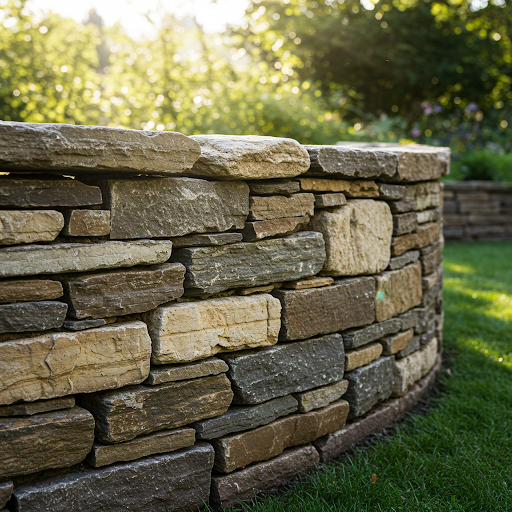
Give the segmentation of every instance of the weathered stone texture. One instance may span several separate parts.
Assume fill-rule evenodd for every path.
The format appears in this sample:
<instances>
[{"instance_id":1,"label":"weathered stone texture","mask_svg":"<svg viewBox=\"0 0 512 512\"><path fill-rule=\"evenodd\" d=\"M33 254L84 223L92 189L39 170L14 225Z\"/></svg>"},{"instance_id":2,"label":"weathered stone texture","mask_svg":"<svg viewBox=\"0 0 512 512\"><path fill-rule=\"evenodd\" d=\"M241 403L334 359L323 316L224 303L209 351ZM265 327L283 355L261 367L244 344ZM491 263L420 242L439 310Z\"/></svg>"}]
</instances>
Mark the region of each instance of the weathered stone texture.
<instances>
[{"instance_id":1,"label":"weathered stone texture","mask_svg":"<svg viewBox=\"0 0 512 512\"><path fill-rule=\"evenodd\" d=\"M348 331L343 333L344 346L348 349L352 349L357 348L382 338L385 336L398 332L401 328L401 320L394 318L388 320L370 325L362 329Z\"/></svg>"},{"instance_id":2,"label":"weathered stone texture","mask_svg":"<svg viewBox=\"0 0 512 512\"><path fill-rule=\"evenodd\" d=\"M269 180L262 180L248 181L247 183L250 188L250 193L256 195L290 195L300 191L300 183L294 180L280 179L273 179Z\"/></svg>"},{"instance_id":3,"label":"weathered stone texture","mask_svg":"<svg viewBox=\"0 0 512 512\"><path fill-rule=\"evenodd\" d=\"M247 135L243 136L231 135L197 135L190 137L200 144L201 154L190 172L194 175L226 180L243 179L287 178L297 176L307 171L310 162L307 152L297 141L287 138Z\"/></svg>"},{"instance_id":4,"label":"weathered stone texture","mask_svg":"<svg viewBox=\"0 0 512 512\"><path fill-rule=\"evenodd\" d=\"M436 181L429 181L431 182L426 182L409 185L406 186L405 198L411 199L416 201L416 210L424 210L432 208L439 208L441 204L440 197L440 183Z\"/></svg>"},{"instance_id":5,"label":"weathered stone texture","mask_svg":"<svg viewBox=\"0 0 512 512\"><path fill-rule=\"evenodd\" d=\"M10 498L13 490L13 482L11 481L7 481L5 482L1 482L0 485L0 507L4 507L6 505ZM2 509L7 511L8 512L7 509Z\"/></svg>"},{"instance_id":6,"label":"weathered stone texture","mask_svg":"<svg viewBox=\"0 0 512 512\"><path fill-rule=\"evenodd\" d=\"M213 182L189 178L164 178L160 179L104 180L97 182L103 192L105 207L111 211L110 239L132 239L136 238L175 237L193 233L202 233L224 231L243 228L248 214L249 187L241 181L227 182Z\"/></svg>"},{"instance_id":7,"label":"weathered stone texture","mask_svg":"<svg viewBox=\"0 0 512 512\"><path fill-rule=\"evenodd\" d=\"M247 297L231 297L195 302L187 302L158 308L148 313L145 318L152 341L152 359L153 364L180 363L205 358L220 352L247 349L276 344L281 324L280 319L281 305L277 299L267 294Z\"/></svg>"},{"instance_id":8,"label":"weathered stone texture","mask_svg":"<svg viewBox=\"0 0 512 512\"><path fill-rule=\"evenodd\" d=\"M29 244L27 243L53 241L58 235L64 226L64 217L60 212L49 210L0 210L0 245Z\"/></svg>"},{"instance_id":9,"label":"weathered stone texture","mask_svg":"<svg viewBox=\"0 0 512 512\"><path fill-rule=\"evenodd\" d=\"M283 283L282 287L285 288L299 290L328 286L334 283L334 279L331 277L316 276L312 277L299 280L289 281Z\"/></svg>"},{"instance_id":10,"label":"weathered stone texture","mask_svg":"<svg viewBox=\"0 0 512 512\"><path fill-rule=\"evenodd\" d=\"M304 391L339 381L343 378L344 358L343 340L340 334L336 334L303 341L277 345L272 347L248 351L237 354L219 354L229 367L228 376L232 383L233 390L235 394L233 403L257 404L283 395Z\"/></svg>"},{"instance_id":11,"label":"weathered stone texture","mask_svg":"<svg viewBox=\"0 0 512 512\"><path fill-rule=\"evenodd\" d=\"M10 404L20 400L30 401L115 388L142 382L148 377L151 343L146 326L141 322L128 322L74 333L66 332L56 332L32 338L19 339L0 343L0 405Z\"/></svg>"},{"instance_id":12,"label":"weathered stone texture","mask_svg":"<svg viewBox=\"0 0 512 512\"><path fill-rule=\"evenodd\" d=\"M420 336L414 336L406 347L395 354L396 359L400 359L405 357L414 352L420 348Z\"/></svg>"},{"instance_id":13,"label":"weathered stone texture","mask_svg":"<svg viewBox=\"0 0 512 512\"><path fill-rule=\"evenodd\" d=\"M415 231L418 225L416 213L412 212L407 213L393 215L393 235L396 236L403 235Z\"/></svg>"},{"instance_id":14,"label":"weathered stone texture","mask_svg":"<svg viewBox=\"0 0 512 512\"><path fill-rule=\"evenodd\" d=\"M426 223L418 226L417 231L417 248L423 248L429 245L433 244L440 239L441 234L441 230L439 224L431 222L433 223Z\"/></svg>"},{"instance_id":15,"label":"weathered stone texture","mask_svg":"<svg viewBox=\"0 0 512 512\"><path fill-rule=\"evenodd\" d=\"M391 245L391 256L395 257L399 256L406 252L416 248L417 244L417 233L410 233L392 238Z\"/></svg>"},{"instance_id":16,"label":"weathered stone texture","mask_svg":"<svg viewBox=\"0 0 512 512\"><path fill-rule=\"evenodd\" d=\"M109 171L150 174L179 174L191 167L200 154L199 144L189 138L176 132L130 130L97 126L36 123L3 122L0 126L0 164L4 170L23 171L31 170L56 172L66 175L76 173Z\"/></svg>"},{"instance_id":17,"label":"weathered stone texture","mask_svg":"<svg viewBox=\"0 0 512 512\"><path fill-rule=\"evenodd\" d=\"M63 324L63 329L74 331L80 331L93 328L100 327L106 325L106 319L96 319L76 320L67 318Z\"/></svg>"},{"instance_id":18,"label":"weathered stone texture","mask_svg":"<svg viewBox=\"0 0 512 512\"><path fill-rule=\"evenodd\" d=\"M221 247L212 247L179 249L173 253L172 260L183 263L187 269L185 280L185 293L191 295L213 294L232 288L256 286L291 280L315 275L321 270L325 257L325 247L322 234L313 232L302 232L285 238L265 240L251 243L233 244Z\"/></svg>"},{"instance_id":19,"label":"weathered stone texture","mask_svg":"<svg viewBox=\"0 0 512 512\"><path fill-rule=\"evenodd\" d=\"M442 217L440 209L432 209L430 210L418 211L417 214L417 218L418 224L421 224L429 222L434 222L438 221Z\"/></svg>"},{"instance_id":20,"label":"weathered stone texture","mask_svg":"<svg viewBox=\"0 0 512 512\"><path fill-rule=\"evenodd\" d=\"M32 473L53 468L69 467L82 461L90 450L94 439L94 420L91 414L82 408L76 407L67 410L38 414L28 417L0 418L0 427L2 434L0 438L0 479Z\"/></svg>"},{"instance_id":21,"label":"weathered stone texture","mask_svg":"<svg viewBox=\"0 0 512 512\"><path fill-rule=\"evenodd\" d=\"M311 178L300 178L301 190L307 192L324 192L341 193L350 198L375 198L379 196L379 189L375 182L371 181L362 181L358 180L350 181L333 179Z\"/></svg>"},{"instance_id":22,"label":"weathered stone texture","mask_svg":"<svg viewBox=\"0 0 512 512\"><path fill-rule=\"evenodd\" d=\"M63 234L69 236L107 236L110 232L110 211L106 210L90 210L84 209L82 210L67 210L65 213L65 224Z\"/></svg>"},{"instance_id":23,"label":"weathered stone texture","mask_svg":"<svg viewBox=\"0 0 512 512\"><path fill-rule=\"evenodd\" d=\"M60 298L63 294L62 284L58 281L39 279L20 279L18 280L0 280L0 304L7 303L28 302L50 300Z\"/></svg>"},{"instance_id":24,"label":"weathered stone texture","mask_svg":"<svg viewBox=\"0 0 512 512\"><path fill-rule=\"evenodd\" d=\"M253 222L246 222L244 228L241 233L244 240L248 242L262 239L274 236L282 236L292 234L300 230L306 226L311 218L307 215L300 217L293 217Z\"/></svg>"},{"instance_id":25,"label":"weathered stone texture","mask_svg":"<svg viewBox=\"0 0 512 512\"><path fill-rule=\"evenodd\" d=\"M372 277L361 277L352 279L341 280L330 286L303 290L275 290L272 294L280 300L282 307L280 340L286 340L304 339L320 334L326 334L372 323L375 318L375 283Z\"/></svg>"},{"instance_id":26,"label":"weathered stone texture","mask_svg":"<svg viewBox=\"0 0 512 512\"><path fill-rule=\"evenodd\" d=\"M243 296L253 295L254 294L269 293L273 291L275 286L273 285L275 284L269 284L271 285L257 286L256 287L240 288L236 289L236 294Z\"/></svg>"},{"instance_id":27,"label":"weathered stone texture","mask_svg":"<svg viewBox=\"0 0 512 512\"><path fill-rule=\"evenodd\" d=\"M403 185L382 183L378 183L379 193L379 197L382 199L396 201L402 199L405 195L406 191L406 187Z\"/></svg>"},{"instance_id":28,"label":"weathered stone texture","mask_svg":"<svg viewBox=\"0 0 512 512\"><path fill-rule=\"evenodd\" d=\"M350 371L360 367L366 365L379 358L383 351L383 346L379 343L371 343L369 344L357 349L345 352L345 371Z\"/></svg>"},{"instance_id":29,"label":"weathered stone texture","mask_svg":"<svg viewBox=\"0 0 512 512\"><path fill-rule=\"evenodd\" d=\"M421 279L421 267L419 262L407 266L399 270L385 272L380 275L375 277L377 283L376 290L376 317L377 321L384 321L408 310L419 304L422 298Z\"/></svg>"},{"instance_id":30,"label":"weathered stone texture","mask_svg":"<svg viewBox=\"0 0 512 512\"><path fill-rule=\"evenodd\" d=\"M249 201L249 215L248 220L253 221L259 221L293 217L300 217L314 214L314 208L315 198L313 194L305 193L300 193L289 196L250 196Z\"/></svg>"},{"instance_id":31,"label":"weathered stone texture","mask_svg":"<svg viewBox=\"0 0 512 512\"><path fill-rule=\"evenodd\" d=\"M369 200L350 200L347 205L332 211L323 211L317 212L310 222L310 229L323 233L326 246L326 259L323 272L334 276L367 274L380 272L388 266L390 255L390 248L392 229L392 217L388 205L384 202Z\"/></svg>"},{"instance_id":32,"label":"weathered stone texture","mask_svg":"<svg viewBox=\"0 0 512 512\"><path fill-rule=\"evenodd\" d=\"M92 318L102 318L144 312L154 308L163 303L168 302L183 295L183 283L185 272L185 267L178 263L168 263L155 266L151 266L68 277L63 280L66 301L69 303L69 314L76 319Z\"/></svg>"},{"instance_id":33,"label":"weathered stone texture","mask_svg":"<svg viewBox=\"0 0 512 512\"><path fill-rule=\"evenodd\" d=\"M217 358L212 357L203 360L185 364L151 367L148 378L143 384L150 385L156 385L165 383L198 378L221 373L225 373L228 369L227 363Z\"/></svg>"},{"instance_id":34,"label":"weathered stone texture","mask_svg":"<svg viewBox=\"0 0 512 512\"><path fill-rule=\"evenodd\" d=\"M420 250L421 255L420 258L422 270L423 274L427 275L433 273L438 268L442 261L442 254L443 246L441 242L437 242L432 245Z\"/></svg>"},{"instance_id":35,"label":"weathered stone texture","mask_svg":"<svg viewBox=\"0 0 512 512\"><path fill-rule=\"evenodd\" d=\"M49 301L41 301L37 302L26 302L0 305L0 333L7 333L37 331L42 331L61 327L64 321L68 307L63 302Z\"/></svg>"},{"instance_id":36,"label":"weathered stone texture","mask_svg":"<svg viewBox=\"0 0 512 512\"><path fill-rule=\"evenodd\" d=\"M347 202L344 194L340 193L327 193L325 194L315 194L315 208L337 207L341 206L346 205Z\"/></svg>"},{"instance_id":37,"label":"weathered stone texture","mask_svg":"<svg viewBox=\"0 0 512 512\"><path fill-rule=\"evenodd\" d=\"M348 387L348 381L342 379L342 381L315 389L299 393L294 393L293 396L298 402L298 411L301 413L306 413L310 411L324 407L337 400L345 393Z\"/></svg>"},{"instance_id":38,"label":"weathered stone texture","mask_svg":"<svg viewBox=\"0 0 512 512\"><path fill-rule=\"evenodd\" d=\"M126 464L117 464L103 468L86 470L79 468L65 474L49 477L40 480L19 485L14 492L14 502L19 512L70 512L129 511L162 512L167 507L168 512L182 512L194 510L208 502L211 482L211 473L214 457L213 448L208 443L198 443L192 447L168 454L146 458Z\"/></svg>"},{"instance_id":39,"label":"weathered stone texture","mask_svg":"<svg viewBox=\"0 0 512 512\"><path fill-rule=\"evenodd\" d=\"M241 242L243 238L241 233L207 233L203 234L197 234L174 238L172 240L174 248L187 247L215 246Z\"/></svg>"},{"instance_id":40,"label":"weathered stone texture","mask_svg":"<svg viewBox=\"0 0 512 512\"><path fill-rule=\"evenodd\" d=\"M72 243L41 245L31 245L20 247L11 247L0 249L0 277L25 276L40 274L57 274L67 272L83 272L93 270L123 267L129 267L140 264L152 264L163 263L169 259L172 248L172 242L164 240L142 240L131 242Z\"/></svg>"},{"instance_id":41,"label":"weathered stone texture","mask_svg":"<svg viewBox=\"0 0 512 512\"><path fill-rule=\"evenodd\" d=\"M391 201L389 204L392 214L398 214L407 212L411 212L416 210L416 204L415 200L411 199L404 199L396 201ZM413 217L416 218L416 215Z\"/></svg>"},{"instance_id":42,"label":"weathered stone texture","mask_svg":"<svg viewBox=\"0 0 512 512\"><path fill-rule=\"evenodd\" d=\"M390 261L387 270L397 270L402 268L409 264L414 263L419 259L420 255L420 251L407 251L401 255L390 259Z\"/></svg>"},{"instance_id":43,"label":"weathered stone texture","mask_svg":"<svg viewBox=\"0 0 512 512\"><path fill-rule=\"evenodd\" d=\"M280 417L285 416L297 411L297 400L290 395L267 401L260 404L249 406L236 406L229 408L227 412L220 416L195 423L192 425L196 430L196 435L198 439L215 439L236 432L243 432L269 423Z\"/></svg>"},{"instance_id":44,"label":"weathered stone texture","mask_svg":"<svg viewBox=\"0 0 512 512\"><path fill-rule=\"evenodd\" d=\"M406 348L412 339L414 335L414 331L412 328L404 332L401 332L392 336L384 338L380 341L383 348L383 355L389 356L394 354Z\"/></svg>"},{"instance_id":45,"label":"weathered stone texture","mask_svg":"<svg viewBox=\"0 0 512 512\"><path fill-rule=\"evenodd\" d=\"M33 402L22 402L7 406L0 407L0 417L30 416L37 414L59 410L69 409L75 406L75 397L64 397L51 400L41 400Z\"/></svg>"},{"instance_id":46,"label":"weathered stone texture","mask_svg":"<svg viewBox=\"0 0 512 512\"><path fill-rule=\"evenodd\" d=\"M96 437L100 442L109 444L128 441L140 435L162 430L176 428L206 418L217 416L227 411L233 396L229 381L224 374L196 379L169 383L158 386L139 386L113 391L87 395L83 397L82 405L94 415L96 422Z\"/></svg>"}]
</instances>

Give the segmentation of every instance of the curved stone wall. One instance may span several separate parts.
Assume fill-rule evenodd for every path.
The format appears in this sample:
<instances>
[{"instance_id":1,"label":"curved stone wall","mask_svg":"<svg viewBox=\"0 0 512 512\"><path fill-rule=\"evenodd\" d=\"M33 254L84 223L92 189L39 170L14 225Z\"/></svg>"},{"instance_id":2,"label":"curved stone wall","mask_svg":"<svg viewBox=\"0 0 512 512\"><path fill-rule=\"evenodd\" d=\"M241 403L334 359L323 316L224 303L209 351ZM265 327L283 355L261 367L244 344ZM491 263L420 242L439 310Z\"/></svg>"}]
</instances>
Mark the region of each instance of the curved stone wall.
<instances>
[{"instance_id":1,"label":"curved stone wall","mask_svg":"<svg viewBox=\"0 0 512 512\"><path fill-rule=\"evenodd\" d=\"M193 510L206 502L222 507L291 479L349 448L354 443L400 418L430 387L439 368L442 343L442 247L439 178L448 172L449 150L441 147L377 145L302 146L290 139L209 135L189 137L169 132L143 132L95 127L0 123L0 417L0 508L18 512L47 511Z\"/></svg>"}]
</instances>

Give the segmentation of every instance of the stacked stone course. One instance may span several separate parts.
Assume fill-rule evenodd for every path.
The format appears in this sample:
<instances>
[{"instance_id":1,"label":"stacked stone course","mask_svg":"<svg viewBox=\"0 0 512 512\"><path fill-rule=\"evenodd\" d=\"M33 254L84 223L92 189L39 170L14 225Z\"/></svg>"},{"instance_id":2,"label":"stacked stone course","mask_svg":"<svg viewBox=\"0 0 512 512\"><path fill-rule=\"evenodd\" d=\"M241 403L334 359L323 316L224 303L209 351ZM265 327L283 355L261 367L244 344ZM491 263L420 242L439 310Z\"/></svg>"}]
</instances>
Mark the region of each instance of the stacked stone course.
<instances>
[{"instance_id":1,"label":"stacked stone course","mask_svg":"<svg viewBox=\"0 0 512 512\"><path fill-rule=\"evenodd\" d=\"M223 507L283 483L336 456L361 439L399 419L428 390L438 371L442 346L442 281L441 176L449 172L449 150L442 148L344 143L334 146L302 146L294 140L270 137L205 135L190 137L170 132L149 132L93 127L0 122L0 360L0 507L12 512L128 510L161 511L193 510L207 503Z\"/></svg>"}]
</instances>

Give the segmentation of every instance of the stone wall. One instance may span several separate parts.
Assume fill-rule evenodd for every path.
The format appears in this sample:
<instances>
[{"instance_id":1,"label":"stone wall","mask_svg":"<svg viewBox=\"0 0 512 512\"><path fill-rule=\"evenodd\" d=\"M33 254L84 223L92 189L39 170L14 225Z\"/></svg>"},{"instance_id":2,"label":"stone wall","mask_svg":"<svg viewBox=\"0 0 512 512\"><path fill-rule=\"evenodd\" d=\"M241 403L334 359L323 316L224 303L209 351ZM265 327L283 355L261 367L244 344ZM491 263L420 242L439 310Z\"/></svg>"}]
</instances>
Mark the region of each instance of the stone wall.
<instances>
[{"instance_id":1,"label":"stone wall","mask_svg":"<svg viewBox=\"0 0 512 512\"><path fill-rule=\"evenodd\" d=\"M496 240L512 238L512 186L498 183L479 181L444 183L444 235L447 240L464 242L476 240Z\"/></svg>"},{"instance_id":2,"label":"stone wall","mask_svg":"<svg viewBox=\"0 0 512 512\"><path fill-rule=\"evenodd\" d=\"M449 150L420 146L341 144L337 146L302 146L290 139L207 135L188 138L178 133L135 131L84 126L20 124L0 122L0 393L0 506L16 512L137 511L192 510L206 503L226 506L284 482L336 456L361 439L400 418L433 383L439 366L442 340L442 247L439 177L448 173Z\"/></svg>"}]
</instances>

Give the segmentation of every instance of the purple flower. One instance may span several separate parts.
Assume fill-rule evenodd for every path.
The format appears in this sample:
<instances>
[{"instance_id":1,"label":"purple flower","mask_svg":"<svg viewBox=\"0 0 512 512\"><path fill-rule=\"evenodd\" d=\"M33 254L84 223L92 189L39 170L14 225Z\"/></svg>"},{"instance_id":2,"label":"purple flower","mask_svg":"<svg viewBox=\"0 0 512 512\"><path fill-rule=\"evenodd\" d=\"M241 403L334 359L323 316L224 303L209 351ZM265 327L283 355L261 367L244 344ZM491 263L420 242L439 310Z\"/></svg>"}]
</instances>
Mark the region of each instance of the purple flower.
<instances>
[{"instance_id":1,"label":"purple flower","mask_svg":"<svg viewBox=\"0 0 512 512\"><path fill-rule=\"evenodd\" d=\"M418 137L420 134L420 130L417 128L415 128L412 130L412 134L414 137Z\"/></svg>"},{"instance_id":2,"label":"purple flower","mask_svg":"<svg viewBox=\"0 0 512 512\"><path fill-rule=\"evenodd\" d=\"M468 107L470 111L476 112L478 109L478 107L476 103L472 102L470 103L469 103Z\"/></svg>"},{"instance_id":3,"label":"purple flower","mask_svg":"<svg viewBox=\"0 0 512 512\"><path fill-rule=\"evenodd\" d=\"M440 113L443 109L444 108L439 105L438 104L435 108L435 112L438 113Z\"/></svg>"}]
</instances>

